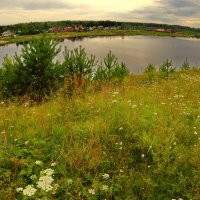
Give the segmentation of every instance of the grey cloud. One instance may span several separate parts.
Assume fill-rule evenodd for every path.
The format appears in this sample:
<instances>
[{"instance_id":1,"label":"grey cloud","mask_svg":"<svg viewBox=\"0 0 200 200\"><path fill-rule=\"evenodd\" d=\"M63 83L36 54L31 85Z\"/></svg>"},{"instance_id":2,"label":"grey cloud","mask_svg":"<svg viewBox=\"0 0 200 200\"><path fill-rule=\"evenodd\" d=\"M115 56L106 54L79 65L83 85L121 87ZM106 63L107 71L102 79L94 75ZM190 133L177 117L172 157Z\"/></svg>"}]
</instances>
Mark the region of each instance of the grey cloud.
<instances>
[{"instance_id":1,"label":"grey cloud","mask_svg":"<svg viewBox=\"0 0 200 200\"><path fill-rule=\"evenodd\" d=\"M189 20L192 18L200 18L200 11L199 13L200 7L200 0L157 0L155 5L153 6L147 6L140 9L133 10L128 13L118 13L118 16L120 16L130 20L134 21L134 19L140 19L143 21L161 22L175 24L182 23L183 25L183 19L187 19Z\"/></svg>"},{"instance_id":2,"label":"grey cloud","mask_svg":"<svg viewBox=\"0 0 200 200\"><path fill-rule=\"evenodd\" d=\"M0 6L1 10L3 7L4 9L7 8L11 9L14 8L20 8L26 10L41 10L58 9L72 9L76 7L71 4L66 2L67 3L64 3L60 1L48 0L39 0L41 1L35 0L36 1L32 0L27 1L25 0L14 0L16 1L11 0L7 0L5 1L0 1Z\"/></svg>"}]
</instances>

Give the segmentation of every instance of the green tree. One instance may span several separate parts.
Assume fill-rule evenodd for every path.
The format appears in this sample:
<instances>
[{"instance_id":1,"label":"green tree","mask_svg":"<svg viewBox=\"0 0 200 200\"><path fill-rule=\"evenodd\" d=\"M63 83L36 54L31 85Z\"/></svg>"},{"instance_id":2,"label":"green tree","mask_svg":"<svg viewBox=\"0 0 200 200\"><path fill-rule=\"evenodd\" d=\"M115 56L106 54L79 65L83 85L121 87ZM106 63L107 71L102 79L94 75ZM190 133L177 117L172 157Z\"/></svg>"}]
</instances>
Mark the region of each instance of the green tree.
<instances>
[{"instance_id":1,"label":"green tree","mask_svg":"<svg viewBox=\"0 0 200 200\"><path fill-rule=\"evenodd\" d=\"M159 70L161 74L161 77L165 79L169 79L170 75L175 72L175 67L173 65L172 61L167 59L160 67Z\"/></svg>"},{"instance_id":2,"label":"green tree","mask_svg":"<svg viewBox=\"0 0 200 200\"><path fill-rule=\"evenodd\" d=\"M91 80L93 69L97 64L97 62L95 56L91 55L92 56L88 57L85 51L85 49L80 46L80 47L73 50L69 50L66 48L65 47L64 56L64 61L62 65L65 70L66 78L65 78L67 85L67 91L70 96L73 94L74 90L83 90L89 80Z\"/></svg>"},{"instance_id":3,"label":"green tree","mask_svg":"<svg viewBox=\"0 0 200 200\"><path fill-rule=\"evenodd\" d=\"M58 42L54 40L43 37L42 39L32 41L32 42L23 46L21 55L15 55L13 60L6 59L3 66L1 70L1 86L4 92L5 96L12 94L12 95L17 96L29 95L33 99L37 101L41 101L46 95L50 95L51 91L57 89L59 84L62 82L62 78L63 72L61 66L57 62L53 62L56 56L60 51L60 49L58 46ZM9 71L12 71L12 79L8 77Z\"/></svg>"},{"instance_id":4,"label":"green tree","mask_svg":"<svg viewBox=\"0 0 200 200\"><path fill-rule=\"evenodd\" d=\"M181 67L181 70L189 70L190 68L190 64L187 58L186 58L184 62Z\"/></svg>"}]
</instances>

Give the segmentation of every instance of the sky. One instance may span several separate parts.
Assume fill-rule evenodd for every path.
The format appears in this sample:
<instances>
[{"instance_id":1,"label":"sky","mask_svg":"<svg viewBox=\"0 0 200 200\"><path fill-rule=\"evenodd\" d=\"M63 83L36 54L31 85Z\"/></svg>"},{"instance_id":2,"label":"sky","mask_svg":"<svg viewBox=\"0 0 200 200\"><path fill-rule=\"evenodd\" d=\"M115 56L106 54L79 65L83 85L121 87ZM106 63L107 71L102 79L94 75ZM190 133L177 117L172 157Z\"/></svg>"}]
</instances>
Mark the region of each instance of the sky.
<instances>
[{"instance_id":1,"label":"sky","mask_svg":"<svg viewBox=\"0 0 200 200\"><path fill-rule=\"evenodd\" d=\"M24 22L47 21L72 20L108 20L132 22L150 22L172 24L176 24L194 27L200 27L200 0L95 0L78 0L74 1L70 0L0 0L0 25L14 24Z\"/></svg>"}]
</instances>

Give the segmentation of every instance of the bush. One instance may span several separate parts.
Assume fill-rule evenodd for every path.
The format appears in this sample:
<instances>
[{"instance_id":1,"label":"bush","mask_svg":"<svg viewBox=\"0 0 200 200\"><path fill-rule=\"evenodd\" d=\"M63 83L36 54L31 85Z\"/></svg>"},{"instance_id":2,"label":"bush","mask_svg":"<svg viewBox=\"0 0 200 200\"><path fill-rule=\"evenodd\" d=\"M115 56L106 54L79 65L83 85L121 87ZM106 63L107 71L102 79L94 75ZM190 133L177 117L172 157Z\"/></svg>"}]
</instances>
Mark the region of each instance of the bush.
<instances>
[{"instance_id":1,"label":"bush","mask_svg":"<svg viewBox=\"0 0 200 200\"><path fill-rule=\"evenodd\" d=\"M184 62L181 67L181 70L189 70L190 68L190 64L187 58L186 58Z\"/></svg>"},{"instance_id":2,"label":"bush","mask_svg":"<svg viewBox=\"0 0 200 200\"><path fill-rule=\"evenodd\" d=\"M169 79L170 75L175 72L175 68L172 63L173 62L167 59L161 66L159 70L161 74L161 77L165 79Z\"/></svg>"},{"instance_id":3,"label":"bush","mask_svg":"<svg viewBox=\"0 0 200 200\"><path fill-rule=\"evenodd\" d=\"M147 76L147 81L151 83L154 79L155 71L156 73L156 68L154 64L150 64L146 67L145 72Z\"/></svg>"},{"instance_id":4,"label":"bush","mask_svg":"<svg viewBox=\"0 0 200 200\"><path fill-rule=\"evenodd\" d=\"M119 64L115 55L114 56L111 52L111 50L106 56L104 59L104 62L99 65L96 71L94 76L94 80L101 81L101 82L115 80L113 81L121 82L125 77L125 76L129 74L129 72L127 66L123 63Z\"/></svg>"},{"instance_id":5,"label":"bush","mask_svg":"<svg viewBox=\"0 0 200 200\"><path fill-rule=\"evenodd\" d=\"M13 62L13 60L5 56L2 68L0 70L0 87L1 95L4 97L11 97L13 95L15 88L15 82L17 79Z\"/></svg>"},{"instance_id":6,"label":"bush","mask_svg":"<svg viewBox=\"0 0 200 200\"><path fill-rule=\"evenodd\" d=\"M64 57L64 61L62 65L65 70L67 89L68 94L71 96L75 90L82 90L86 85L90 79L91 81L93 68L97 65L97 62L95 56L91 55L91 58L87 57L87 55L85 51L85 49L80 46L80 47L73 50L69 50L66 48L65 47Z\"/></svg>"},{"instance_id":7,"label":"bush","mask_svg":"<svg viewBox=\"0 0 200 200\"><path fill-rule=\"evenodd\" d=\"M21 56L15 55L13 59L6 58L2 67L0 75L1 84L1 88L5 97L14 96L21 96L26 95L30 96L33 100L37 101L41 101L46 95L50 95L51 91L57 89L59 84L62 82L62 78L60 78L63 73L61 66L56 62L54 62L54 59L59 52L60 52L60 48L57 48L58 42L54 40L43 37L39 40L35 40L23 46Z\"/></svg>"}]
</instances>

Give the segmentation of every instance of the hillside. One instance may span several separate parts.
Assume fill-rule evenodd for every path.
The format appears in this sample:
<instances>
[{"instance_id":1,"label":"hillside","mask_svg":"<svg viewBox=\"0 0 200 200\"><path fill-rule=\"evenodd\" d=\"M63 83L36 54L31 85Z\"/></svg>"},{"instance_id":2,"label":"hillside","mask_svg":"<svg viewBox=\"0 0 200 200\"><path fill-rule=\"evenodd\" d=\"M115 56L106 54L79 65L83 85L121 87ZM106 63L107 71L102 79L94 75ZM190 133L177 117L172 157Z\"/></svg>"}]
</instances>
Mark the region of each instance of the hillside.
<instances>
[{"instance_id":1,"label":"hillside","mask_svg":"<svg viewBox=\"0 0 200 200\"><path fill-rule=\"evenodd\" d=\"M1 139L0 164L0 199L74 199L79 200L87 199L91 200L100 199L115 200L154 199L200 199L200 70L192 70L185 72L176 72L173 78L166 80L158 78L151 84L146 83L146 75L128 76L122 85L104 85L100 91L96 92L92 85L86 94L76 95L71 99L65 98L60 91L47 102L40 105L32 105L25 98L23 102L0 102L0 135Z\"/></svg>"}]
</instances>

